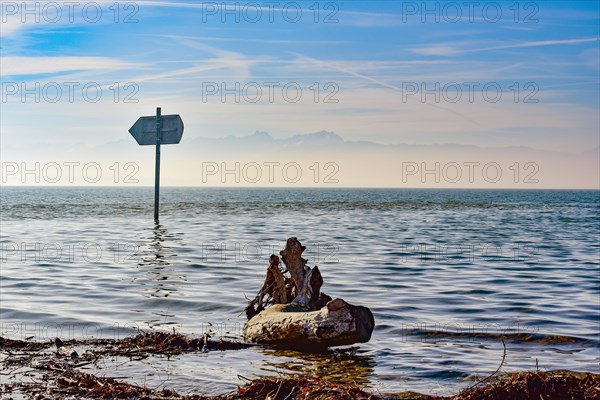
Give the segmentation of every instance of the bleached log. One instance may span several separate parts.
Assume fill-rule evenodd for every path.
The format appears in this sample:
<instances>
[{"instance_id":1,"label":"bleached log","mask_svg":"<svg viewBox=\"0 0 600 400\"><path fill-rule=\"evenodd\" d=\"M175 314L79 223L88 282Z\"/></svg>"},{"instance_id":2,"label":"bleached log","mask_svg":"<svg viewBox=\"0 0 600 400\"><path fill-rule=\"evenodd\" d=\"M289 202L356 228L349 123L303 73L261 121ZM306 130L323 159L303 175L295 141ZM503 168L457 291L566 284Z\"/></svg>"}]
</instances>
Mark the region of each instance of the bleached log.
<instances>
[{"instance_id":1,"label":"bleached log","mask_svg":"<svg viewBox=\"0 0 600 400\"><path fill-rule=\"evenodd\" d=\"M281 258L287 269L290 273L294 288L293 292L295 296L292 303L304 306L309 306L312 310L317 309L316 305L320 294L320 288L323 282L320 272L316 266L312 269L306 265L307 260L302 258L302 254L307 248L301 244L295 236L287 240L285 249L280 252Z\"/></svg>"},{"instance_id":2,"label":"bleached log","mask_svg":"<svg viewBox=\"0 0 600 400\"><path fill-rule=\"evenodd\" d=\"M248 318L249 319L263 310L270 304L282 304L290 302L292 297L290 284L279 268L280 260L276 255L271 255L269 265L263 286L253 300L249 302L245 310Z\"/></svg>"},{"instance_id":3,"label":"bleached log","mask_svg":"<svg viewBox=\"0 0 600 400\"><path fill-rule=\"evenodd\" d=\"M297 238L293 237L287 240L285 249L279 253L286 267L286 271L281 271L279 267L280 263L279 257L271 254L266 277L262 287L253 300L250 301L245 310L248 319L262 311L268 306L274 304L285 304L292 303L308 307L313 311L321 308L329 301L333 299L329 296L320 292L323 280L318 267L310 268L306 266L307 261L301 257L306 247L301 245ZM284 275L287 271L291 274L289 278Z\"/></svg>"}]
</instances>

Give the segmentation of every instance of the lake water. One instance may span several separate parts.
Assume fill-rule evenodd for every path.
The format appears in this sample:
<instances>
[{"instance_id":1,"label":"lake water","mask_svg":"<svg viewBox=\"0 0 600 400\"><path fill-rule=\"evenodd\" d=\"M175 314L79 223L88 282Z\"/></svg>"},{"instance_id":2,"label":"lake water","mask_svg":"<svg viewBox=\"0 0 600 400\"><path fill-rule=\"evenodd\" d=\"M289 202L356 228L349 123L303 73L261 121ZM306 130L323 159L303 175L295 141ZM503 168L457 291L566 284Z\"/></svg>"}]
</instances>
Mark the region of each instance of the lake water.
<instances>
[{"instance_id":1,"label":"lake water","mask_svg":"<svg viewBox=\"0 0 600 400\"><path fill-rule=\"evenodd\" d=\"M250 378L266 375L314 374L343 382L355 382L373 391L413 390L447 395L471 384L474 376L484 377L496 370L503 356L502 335L505 339L507 356L501 371L541 368L599 372L600 353L599 312L600 290L600 196L598 191L272 189L162 188L161 225L152 222L153 188L44 188L2 187L1 193L1 336L37 340L125 336L152 329L181 331L195 336L212 329L214 336L239 336L245 320L244 307L262 285L270 254L281 251L287 238L295 235L307 248L308 266L318 265L325 280L323 292L372 309L377 324L371 341L331 354L303 354L258 348L184 355L169 359L151 358L137 363L125 360L96 367L96 373L122 377L136 383L164 385L184 392L225 393L244 383L237 375Z\"/></svg>"}]
</instances>

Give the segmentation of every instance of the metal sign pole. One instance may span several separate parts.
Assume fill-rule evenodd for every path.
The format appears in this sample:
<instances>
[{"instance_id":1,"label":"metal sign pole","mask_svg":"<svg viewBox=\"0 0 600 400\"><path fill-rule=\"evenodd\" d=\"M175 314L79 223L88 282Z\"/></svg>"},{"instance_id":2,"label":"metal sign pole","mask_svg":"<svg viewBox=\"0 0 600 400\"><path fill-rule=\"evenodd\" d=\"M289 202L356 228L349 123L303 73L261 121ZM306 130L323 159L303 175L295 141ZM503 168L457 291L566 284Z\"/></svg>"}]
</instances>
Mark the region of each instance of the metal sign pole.
<instances>
[{"instance_id":1,"label":"metal sign pole","mask_svg":"<svg viewBox=\"0 0 600 400\"><path fill-rule=\"evenodd\" d=\"M156 113L156 145L155 168L155 187L154 210L154 218L155 222L159 222L159 195L160 173L160 160L161 138L161 108L157 106Z\"/></svg>"},{"instance_id":2,"label":"metal sign pole","mask_svg":"<svg viewBox=\"0 0 600 400\"><path fill-rule=\"evenodd\" d=\"M176 114L172 115L161 115L161 107L156 107L156 115L139 117L135 124L128 130L139 145L155 145L156 152L155 159L155 187L154 210L154 219L157 224L159 220L160 161L161 149L161 145L178 144L181 140L184 128L183 122L180 115Z\"/></svg>"}]
</instances>

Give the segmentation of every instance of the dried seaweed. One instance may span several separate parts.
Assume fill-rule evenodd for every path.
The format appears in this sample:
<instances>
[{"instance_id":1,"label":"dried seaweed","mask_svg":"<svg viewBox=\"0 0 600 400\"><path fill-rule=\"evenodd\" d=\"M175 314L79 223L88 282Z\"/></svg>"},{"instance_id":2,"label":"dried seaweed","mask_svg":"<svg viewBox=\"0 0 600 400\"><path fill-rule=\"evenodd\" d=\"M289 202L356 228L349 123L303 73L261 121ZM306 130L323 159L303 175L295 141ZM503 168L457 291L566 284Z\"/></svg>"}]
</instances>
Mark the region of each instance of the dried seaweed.
<instances>
[{"instance_id":1,"label":"dried seaweed","mask_svg":"<svg viewBox=\"0 0 600 400\"><path fill-rule=\"evenodd\" d=\"M552 399L563 400L585 400L600 399L600 375L578 374L567 371L559 371L557 372L529 372L515 373L508 379L502 379L488 385L475 388L470 388L449 399L454 400L517 400L526 399L547 400Z\"/></svg>"},{"instance_id":2,"label":"dried seaweed","mask_svg":"<svg viewBox=\"0 0 600 400\"><path fill-rule=\"evenodd\" d=\"M268 378L249 380L234 393L211 396L179 393L172 389L141 386L111 377L99 377L76 368L89 364L94 364L103 357L110 356L141 357L168 356L185 352L201 352L236 349L247 347L244 343L221 340L212 342L207 334L200 338L194 338L176 333L150 332L122 339L105 339L35 342L7 339L0 337L0 352L4 353L1 375L12 377L10 384L5 378L0 385L0 399L7 400L15 398L46 399L110 399L181 400L268 399L272 400L379 399L462 400L545 400L549 399L588 400L600 398L600 375L566 371L544 372L521 372L494 378L488 377L485 385L472 386L451 397L435 397L416 393L376 394L366 392L356 385L346 385L315 378ZM74 357L69 349L76 346L90 347Z\"/></svg>"}]
</instances>

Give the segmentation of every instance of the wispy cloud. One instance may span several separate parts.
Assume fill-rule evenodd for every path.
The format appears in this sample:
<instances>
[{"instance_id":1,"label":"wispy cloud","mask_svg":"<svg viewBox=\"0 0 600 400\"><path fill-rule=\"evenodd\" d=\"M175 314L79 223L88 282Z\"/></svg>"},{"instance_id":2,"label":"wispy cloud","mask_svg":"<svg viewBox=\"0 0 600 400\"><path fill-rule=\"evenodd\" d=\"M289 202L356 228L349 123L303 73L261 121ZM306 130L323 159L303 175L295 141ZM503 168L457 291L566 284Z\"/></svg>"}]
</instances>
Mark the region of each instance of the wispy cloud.
<instances>
[{"instance_id":1,"label":"wispy cloud","mask_svg":"<svg viewBox=\"0 0 600 400\"><path fill-rule=\"evenodd\" d=\"M93 23L109 23L114 21L113 16L109 14L109 7L120 4L110 0L98 0L81 3L76 1L70 2L45 2L37 0L21 0L19 1L2 1L0 4L0 14L3 16L0 19L0 37L5 38L14 38L26 31L49 27L58 28L65 25L73 26L90 24L89 17L81 11L84 6L91 6L94 10L99 7L101 17L104 13L104 17ZM140 0L137 2L130 2L133 6L137 6ZM90 11L90 15L93 15L93 11Z\"/></svg>"},{"instance_id":2,"label":"wispy cloud","mask_svg":"<svg viewBox=\"0 0 600 400\"><path fill-rule=\"evenodd\" d=\"M568 45L586 43L599 41L600 37L594 37L590 38L567 39L557 40L529 41L525 42L513 43L491 46L481 48L468 48L465 42L457 43L441 44L431 45L420 47L412 47L408 49L416 54L432 56L456 56L471 53L488 51L505 49L538 47L562 45ZM475 44L478 42L466 42L469 44Z\"/></svg>"},{"instance_id":3,"label":"wispy cloud","mask_svg":"<svg viewBox=\"0 0 600 400\"><path fill-rule=\"evenodd\" d=\"M304 56L300 54L295 54L300 58L309 62L321 65L326 65L332 68L350 75L357 77L386 88L402 93L405 91L402 88L373 77L350 70L335 63L325 62L309 57ZM442 110L460 117L470 122L475 125L479 125L479 123L466 115L446 107L440 106L439 105L426 103L427 106Z\"/></svg>"},{"instance_id":4,"label":"wispy cloud","mask_svg":"<svg viewBox=\"0 0 600 400\"><path fill-rule=\"evenodd\" d=\"M72 71L89 70L97 70L106 71L136 68L140 68L139 64L107 57L93 57L75 56L53 57L37 57L15 56L0 57L0 72L1 76L33 75L42 74L49 74Z\"/></svg>"},{"instance_id":5,"label":"wispy cloud","mask_svg":"<svg viewBox=\"0 0 600 400\"><path fill-rule=\"evenodd\" d=\"M433 56L455 56L463 54L466 50L460 48L454 45L444 44L440 44L436 45L430 45L422 47L415 47L407 49L412 52L420 55Z\"/></svg>"},{"instance_id":6,"label":"wispy cloud","mask_svg":"<svg viewBox=\"0 0 600 400\"><path fill-rule=\"evenodd\" d=\"M599 37L592 38L584 38L576 39L556 40L533 41L504 45L496 46L472 50L473 51L486 51L499 49L522 48L534 47L549 46L557 45L576 44L599 41L600 39Z\"/></svg>"},{"instance_id":7,"label":"wispy cloud","mask_svg":"<svg viewBox=\"0 0 600 400\"><path fill-rule=\"evenodd\" d=\"M261 62L260 57L251 57L239 52L235 52L207 44L201 39L195 37L171 35L164 35L181 45L194 49L206 52L216 57L207 58L206 62L217 65L221 68L227 68L231 70L231 74L239 79L243 79L250 76L250 67Z\"/></svg>"}]
</instances>

